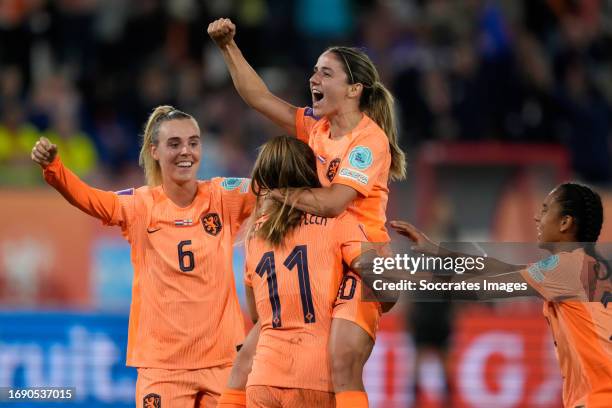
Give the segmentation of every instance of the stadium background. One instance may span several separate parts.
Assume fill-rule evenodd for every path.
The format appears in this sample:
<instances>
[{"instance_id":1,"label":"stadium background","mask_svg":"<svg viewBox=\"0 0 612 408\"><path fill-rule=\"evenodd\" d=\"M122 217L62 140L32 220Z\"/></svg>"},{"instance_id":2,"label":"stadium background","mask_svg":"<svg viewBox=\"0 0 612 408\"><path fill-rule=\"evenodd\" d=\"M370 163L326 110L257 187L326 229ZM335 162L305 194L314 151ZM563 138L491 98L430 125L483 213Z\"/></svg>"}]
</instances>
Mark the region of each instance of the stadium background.
<instances>
[{"instance_id":1,"label":"stadium background","mask_svg":"<svg viewBox=\"0 0 612 408\"><path fill-rule=\"evenodd\" d=\"M29 150L41 134L58 143L64 162L92 185L112 191L143 184L142 170L137 167L140 128L153 106L170 103L195 116L203 130L204 150L200 176L248 176L258 145L280 131L247 107L234 91L219 53L205 33L209 21L227 15L237 24L239 46L273 91L297 105L309 104L307 79L318 54L329 44L364 46L397 99L402 146L407 150L409 181L392 184L388 216L410 220L439 240L528 242L536 238L532 218L541 199L557 182L572 178L596 185L602 194L609 220L611 213L612 2L601 0L410 0L191 0L126 2L122 0L2 0L0 8L0 386L77 386L77 401L66 406L109 407L133 406L135 371L124 366L131 279L129 248L119 233L80 213L42 182L40 171L29 159ZM409 316L413 307L405 302L384 318L375 349L366 368L366 382L372 407L442 406L471 407L559 407L561 381L550 336L538 301L453 306L448 354L451 402L442 403L444 369L438 354L420 352L420 370L413 370L416 355ZM241 283L242 253L238 248L234 263L237 282ZM418 309L431 320L439 318L427 304ZM612 233L608 220L600 239L609 243ZM415 379L419 376L419 394L415 397Z\"/></svg>"}]
</instances>

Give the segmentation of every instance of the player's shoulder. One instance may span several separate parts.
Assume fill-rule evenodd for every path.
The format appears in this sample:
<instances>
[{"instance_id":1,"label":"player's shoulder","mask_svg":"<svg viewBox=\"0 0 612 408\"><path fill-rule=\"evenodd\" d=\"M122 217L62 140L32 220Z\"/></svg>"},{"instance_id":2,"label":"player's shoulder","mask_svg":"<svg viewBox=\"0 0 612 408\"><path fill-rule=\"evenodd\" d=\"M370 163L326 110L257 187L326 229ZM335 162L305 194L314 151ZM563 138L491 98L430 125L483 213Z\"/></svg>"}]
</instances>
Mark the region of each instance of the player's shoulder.
<instances>
[{"instance_id":1,"label":"player's shoulder","mask_svg":"<svg viewBox=\"0 0 612 408\"><path fill-rule=\"evenodd\" d=\"M139 187L133 187L115 191L115 195L126 198L132 198L135 200L137 200L154 196L154 191L159 188L155 187L151 187L146 185Z\"/></svg>"},{"instance_id":2,"label":"player's shoulder","mask_svg":"<svg viewBox=\"0 0 612 408\"><path fill-rule=\"evenodd\" d=\"M366 124L360 128L357 132L355 132L350 144L349 155L357 156L366 158L370 158L374 155L386 154L390 154L390 150L389 139L383 130L372 120L366 116L367 120Z\"/></svg>"},{"instance_id":3,"label":"player's shoulder","mask_svg":"<svg viewBox=\"0 0 612 408\"><path fill-rule=\"evenodd\" d=\"M124 208L137 213L143 213L147 212L153 207L156 197L162 194L162 190L161 186L153 187L146 185L145 186L128 188L116 191L115 192L119 199L119 201Z\"/></svg>"},{"instance_id":4,"label":"player's shoulder","mask_svg":"<svg viewBox=\"0 0 612 408\"><path fill-rule=\"evenodd\" d=\"M303 116L311 119L317 121L321 120L322 118L315 115L314 113L314 109L311 107L307 106L307 107L300 108L303 110Z\"/></svg>"},{"instance_id":5,"label":"player's shoulder","mask_svg":"<svg viewBox=\"0 0 612 408\"><path fill-rule=\"evenodd\" d=\"M539 282L543 282L547 274L568 272L575 273L577 267L579 267L585 260L585 254L581 251L578 250L574 251L564 251L552 254L528 266L527 272L534 281Z\"/></svg>"},{"instance_id":6,"label":"player's shoulder","mask_svg":"<svg viewBox=\"0 0 612 408\"><path fill-rule=\"evenodd\" d=\"M200 181L202 187L205 187L205 184L207 184L211 187L221 191L222 193L227 192L231 192L233 191L243 193L247 193L250 185L250 178L228 177L216 177L206 181Z\"/></svg>"},{"instance_id":7,"label":"player's shoulder","mask_svg":"<svg viewBox=\"0 0 612 408\"><path fill-rule=\"evenodd\" d=\"M315 115L312 107L303 107L305 108L300 108L302 113L303 119L304 121L309 123L309 129L308 133L312 135L312 134L325 133L329 130L329 123L326 117L320 117Z\"/></svg>"},{"instance_id":8,"label":"player's shoulder","mask_svg":"<svg viewBox=\"0 0 612 408\"><path fill-rule=\"evenodd\" d=\"M360 128L358 132L357 139L364 140L369 140L374 141L380 143L384 143L388 144L388 138L384 130L371 118L367 114L363 114L365 115L363 124Z\"/></svg>"},{"instance_id":9,"label":"player's shoulder","mask_svg":"<svg viewBox=\"0 0 612 408\"><path fill-rule=\"evenodd\" d=\"M120 190L115 191L115 194L121 196L130 196L134 195L136 189L133 187L129 187L131 188L127 188Z\"/></svg>"},{"instance_id":10,"label":"player's shoulder","mask_svg":"<svg viewBox=\"0 0 612 408\"><path fill-rule=\"evenodd\" d=\"M166 196L163 189L161 185L155 186L149 186L145 185L134 190L134 200L137 208L142 209L146 207L150 209L153 208L155 202L166 199Z\"/></svg>"}]
</instances>

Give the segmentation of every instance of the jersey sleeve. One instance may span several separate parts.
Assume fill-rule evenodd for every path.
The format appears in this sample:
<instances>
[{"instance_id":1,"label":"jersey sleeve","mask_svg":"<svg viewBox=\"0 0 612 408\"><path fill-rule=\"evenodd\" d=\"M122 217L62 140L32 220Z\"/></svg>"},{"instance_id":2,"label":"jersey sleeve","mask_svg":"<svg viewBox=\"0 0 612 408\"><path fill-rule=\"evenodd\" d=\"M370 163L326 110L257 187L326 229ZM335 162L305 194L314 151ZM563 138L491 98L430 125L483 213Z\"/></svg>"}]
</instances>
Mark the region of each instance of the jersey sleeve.
<instances>
[{"instance_id":1,"label":"jersey sleeve","mask_svg":"<svg viewBox=\"0 0 612 408\"><path fill-rule=\"evenodd\" d=\"M363 225L361 225L353 215L349 213L344 213L341 217L337 219L338 224L335 230L337 234L337 238L343 261L350 266L353 261L362 254L363 246L368 244L368 240Z\"/></svg>"},{"instance_id":2,"label":"jersey sleeve","mask_svg":"<svg viewBox=\"0 0 612 408\"><path fill-rule=\"evenodd\" d=\"M318 120L314 115L312 108L308 107L304 108L298 108L296 111L295 123L296 131L296 137L300 140L306 143L309 143L310 134L312 129Z\"/></svg>"},{"instance_id":3,"label":"jersey sleeve","mask_svg":"<svg viewBox=\"0 0 612 408\"><path fill-rule=\"evenodd\" d=\"M353 188L366 198L369 195L377 181L379 180L381 173L389 170L390 164L390 153L388 141L384 138L366 134L362 137L357 138L350 147L348 155L344 156L338 168L337 176L334 179L332 184L336 183L346 185Z\"/></svg>"},{"instance_id":4,"label":"jersey sleeve","mask_svg":"<svg viewBox=\"0 0 612 408\"><path fill-rule=\"evenodd\" d=\"M211 181L219 187L221 192L224 210L227 211L231 221L232 229L232 233L238 231L244 220L248 218L253 210L256 201L256 197L251 190L250 185L250 179L246 178L215 178Z\"/></svg>"},{"instance_id":5,"label":"jersey sleeve","mask_svg":"<svg viewBox=\"0 0 612 408\"><path fill-rule=\"evenodd\" d=\"M583 300L586 294L580 280L580 272L582 267L582 263L578 256L567 253L559 253L551 256L536 263L530 265L520 273L527 283L541 295L545 299L549 301L578 300Z\"/></svg>"},{"instance_id":6,"label":"jersey sleeve","mask_svg":"<svg viewBox=\"0 0 612 408\"><path fill-rule=\"evenodd\" d=\"M128 198L126 193L123 198L118 193L96 189L89 186L63 165L58 156L51 164L44 169L43 173L46 182L53 187L71 204L87 214L99 219L106 225L120 225L125 228L129 221L129 209L133 207L133 197Z\"/></svg>"}]
</instances>

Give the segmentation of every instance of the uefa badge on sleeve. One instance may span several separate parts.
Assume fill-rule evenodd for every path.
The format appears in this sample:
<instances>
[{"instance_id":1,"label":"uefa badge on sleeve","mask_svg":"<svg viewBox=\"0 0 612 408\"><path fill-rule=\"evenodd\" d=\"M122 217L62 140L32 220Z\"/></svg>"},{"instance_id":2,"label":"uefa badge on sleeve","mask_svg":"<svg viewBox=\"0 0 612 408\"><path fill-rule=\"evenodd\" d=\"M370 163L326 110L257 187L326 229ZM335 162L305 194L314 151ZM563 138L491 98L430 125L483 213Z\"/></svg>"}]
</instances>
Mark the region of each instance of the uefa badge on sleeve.
<instances>
[{"instance_id":1,"label":"uefa badge on sleeve","mask_svg":"<svg viewBox=\"0 0 612 408\"><path fill-rule=\"evenodd\" d=\"M237 188L242 184L244 179L242 178L226 178L222 181L221 185L225 190L230 191L231 191Z\"/></svg>"},{"instance_id":2,"label":"uefa badge on sleeve","mask_svg":"<svg viewBox=\"0 0 612 408\"><path fill-rule=\"evenodd\" d=\"M359 170L364 170L370 167L373 160L371 151L368 147L364 146L357 146L350 151L349 158L349 162L351 166Z\"/></svg>"}]
</instances>

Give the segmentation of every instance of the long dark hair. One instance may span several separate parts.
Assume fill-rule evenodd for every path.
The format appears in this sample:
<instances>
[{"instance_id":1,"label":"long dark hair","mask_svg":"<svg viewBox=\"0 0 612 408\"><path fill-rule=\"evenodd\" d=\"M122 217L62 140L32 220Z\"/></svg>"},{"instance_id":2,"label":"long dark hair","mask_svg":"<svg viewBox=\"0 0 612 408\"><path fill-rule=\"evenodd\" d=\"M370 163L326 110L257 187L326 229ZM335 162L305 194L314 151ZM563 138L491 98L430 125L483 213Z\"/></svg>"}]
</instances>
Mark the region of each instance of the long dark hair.
<instances>
[{"instance_id":1,"label":"long dark hair","mask_svg":"<svg viewBox=\"0 0 612 408\"><path fill-rule=\"evenodd\" d=\"M358 48L341 46L331 46L325 52L330 52L339 58L342 63L344 70L350 84L362 83L363 89L360 99L360 110L366 113L385 133L388 138L391 152L391 163L389 175L391 180L402 180L406 178L406 170L405 155L399 145L394 112L394 97L381 81L375 65L364 51Z\"/></svg>"},{"instance_id":2,"label":"long dark hair","mask_svg":"<svg viewBox=\"0 0 612 408\"><path fill-rule=\"evenodd\" d=\"M307 144L293 137L285 136L280 136L272 139L260 147L259 153L251 175L251 189L258 198L258 204L254 213L257 213L262 202L261 198L269 191L275 189L285 190L289 188L300 188L305 189L321 187L317 172L315 154ZM266 240L275 246L281 245L285 237L300 224L303 216L303 211L296 209L287 199L282 203L274 202L264 222L252 233Z\"/></svg>"},{"instance_id":3,"label":"long dark hair","mask_svg":"<svg viewBox=\"0 0 612 408\"><path fill-rule=\"evenodd\" d=\"M556 189L557 195L556 200L561 208L561 215L567 215L572 217L576 225L576 240L582 244L585 252L597 261L596 272L597 278L601 280L610 279L612 270L609 264L595 249L595 244L600 234L603 222L603 207L599 194L587 186L575 183L565 183L560 185ZM600 264L603 264L606 270L600 273Z\"/></svg>"}]
</instances>

